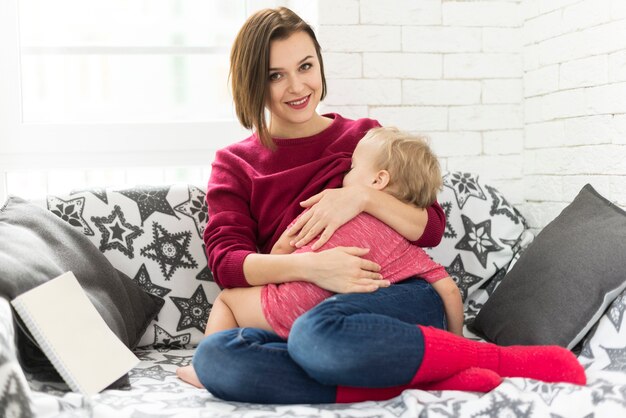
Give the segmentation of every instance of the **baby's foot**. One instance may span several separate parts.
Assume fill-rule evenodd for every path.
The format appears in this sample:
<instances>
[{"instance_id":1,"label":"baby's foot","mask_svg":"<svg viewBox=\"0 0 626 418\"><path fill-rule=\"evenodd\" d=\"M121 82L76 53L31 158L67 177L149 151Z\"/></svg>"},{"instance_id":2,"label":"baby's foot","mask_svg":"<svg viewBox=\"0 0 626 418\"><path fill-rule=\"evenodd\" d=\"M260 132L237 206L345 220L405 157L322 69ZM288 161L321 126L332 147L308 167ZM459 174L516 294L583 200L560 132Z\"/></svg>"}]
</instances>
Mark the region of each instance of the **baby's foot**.
<instances>
[{"instance_id":1,"label":"baby's foot","mask_svg":"<svg viewBox=\"0 0 626 418\"><path fill-rule=\"evenodd\" d=\"M196 387L201 388L205 388L199 380L192 365L183 367L179 367L176 371L176 375L182 380Z\"/></svg>"}]
</instances>

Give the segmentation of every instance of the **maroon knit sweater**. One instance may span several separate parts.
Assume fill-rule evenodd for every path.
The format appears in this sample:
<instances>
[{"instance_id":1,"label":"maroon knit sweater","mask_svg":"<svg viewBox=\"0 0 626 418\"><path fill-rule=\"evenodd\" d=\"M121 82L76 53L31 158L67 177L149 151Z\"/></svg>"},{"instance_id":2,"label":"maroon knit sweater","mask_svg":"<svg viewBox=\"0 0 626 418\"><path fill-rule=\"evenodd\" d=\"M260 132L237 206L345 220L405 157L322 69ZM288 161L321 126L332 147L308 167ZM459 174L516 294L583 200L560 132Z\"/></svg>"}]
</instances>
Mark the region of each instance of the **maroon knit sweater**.
<instances>
[{"instance_id":1,"label":"maroon knit sweater","mask_svg":"<svg viewBox=\"0 0 626 418\"><path fill-rule=\"evenodd\" d=\"M332 124L322 132L309 137L290 139L274 139L278 149L271 151L262 145L255 134L240 142L231 145L217 152L213 163L207 194L209 219L204 234L208 263L216 282L226 288L249 286L243 273L243 261L249 253L269 253L273 245L285 229L304 209L298 203L328 188L341 187L344 174L351 167L351 156L358 142L369 129L380 126L377 121L369 119L349 120L337 114L327 114L333 120ZM426 247L436 246L440 242L445 226L445 213L436 201L428 210L428 223L422 236L414 244Z\"/></svg>"}]
</instances>

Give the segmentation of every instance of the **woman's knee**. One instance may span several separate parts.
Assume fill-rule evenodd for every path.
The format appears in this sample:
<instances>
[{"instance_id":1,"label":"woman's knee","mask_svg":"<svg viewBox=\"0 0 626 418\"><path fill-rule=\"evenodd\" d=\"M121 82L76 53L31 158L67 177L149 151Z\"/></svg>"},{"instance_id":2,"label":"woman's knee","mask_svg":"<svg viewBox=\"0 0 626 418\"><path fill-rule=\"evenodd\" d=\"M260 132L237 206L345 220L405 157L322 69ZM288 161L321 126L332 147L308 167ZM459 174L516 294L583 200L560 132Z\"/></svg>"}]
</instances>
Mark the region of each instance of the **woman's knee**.
<instances>
[{"instance_id":1,"label":"woman's knee","mask_svg":"<svg viewBox=\"0 0 626 418\"><path fill-rule=\"evenodd\" d=\"M353 356L354 344L347 343L340 338L342 323L345 317L340 306L327 301L298 318L293 324L288 341L288 350L292 359L306 371L308 375L321 383L330 385L337 384L337 378L359 368L360 366L352 364L352 360L359 356Z\"/></svg>"},{"instance_id":2,"label":"woman's knee","mask_svg":"<svg viewBox=\"0 0 626 418\"><path fill-rule=\"evenodd\" d=\"M237 354L234 350L229 350L228 346L238 336L238 329L232 329L209 335L201 341L196 350L192 360L192 364L198 378L204 387L215 396L225 400L236 400L238 397L238 391L243 386L240 382L244 382L249 373L242 367L238 367Z\"/></svg>"}]
</instances>

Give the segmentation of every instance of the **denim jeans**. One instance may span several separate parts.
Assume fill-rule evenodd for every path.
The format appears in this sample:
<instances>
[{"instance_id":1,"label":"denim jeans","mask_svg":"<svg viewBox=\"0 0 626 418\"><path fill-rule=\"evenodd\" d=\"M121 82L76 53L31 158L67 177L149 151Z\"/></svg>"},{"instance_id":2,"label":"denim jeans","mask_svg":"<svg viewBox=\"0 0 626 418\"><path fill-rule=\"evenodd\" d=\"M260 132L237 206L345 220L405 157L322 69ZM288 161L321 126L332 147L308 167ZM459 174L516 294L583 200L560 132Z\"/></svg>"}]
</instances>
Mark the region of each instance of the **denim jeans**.
<instances>
[{"instance_id":1,"label":"denim jeans","mask_svg":"<svg viewBox=\"0 0 626 418\"><path fill-rule=\"evenodd\" d=\"M287 342L271 332L250 328L239 328L212 334L200 343L193 358L193 366L202 384L214 395L225 400L259 403L334 403L337 385L363 387L385 387L401 385L409 383L421 364L423 352L423 338L417 324L444 328L445 322L442 300L430 285L421 279L412 278L372 293L337 294L324 301L297 319L292 328Z\"/></svg>"}]
</instances>

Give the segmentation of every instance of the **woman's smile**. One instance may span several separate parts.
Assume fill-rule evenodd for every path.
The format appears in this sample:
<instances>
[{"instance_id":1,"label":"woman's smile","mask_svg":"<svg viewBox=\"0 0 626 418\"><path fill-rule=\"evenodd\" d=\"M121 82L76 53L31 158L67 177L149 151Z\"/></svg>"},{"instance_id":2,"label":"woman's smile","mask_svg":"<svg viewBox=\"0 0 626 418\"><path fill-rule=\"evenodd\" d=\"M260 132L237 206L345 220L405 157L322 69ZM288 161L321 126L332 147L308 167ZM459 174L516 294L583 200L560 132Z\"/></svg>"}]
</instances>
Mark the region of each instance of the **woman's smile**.
<instances>
[{"instance_id":1,"label":"woman's smile","mask_svg":"<svg viewBox=\"0 0 626 418\"><path fill-rule=\"evenodd\" d=\"M310 100L311 95L310 94L302 98L292 101L290 101L286 102L287 105L296 110L300 110L306 108Z\"/></svg>"}]
</instances>

